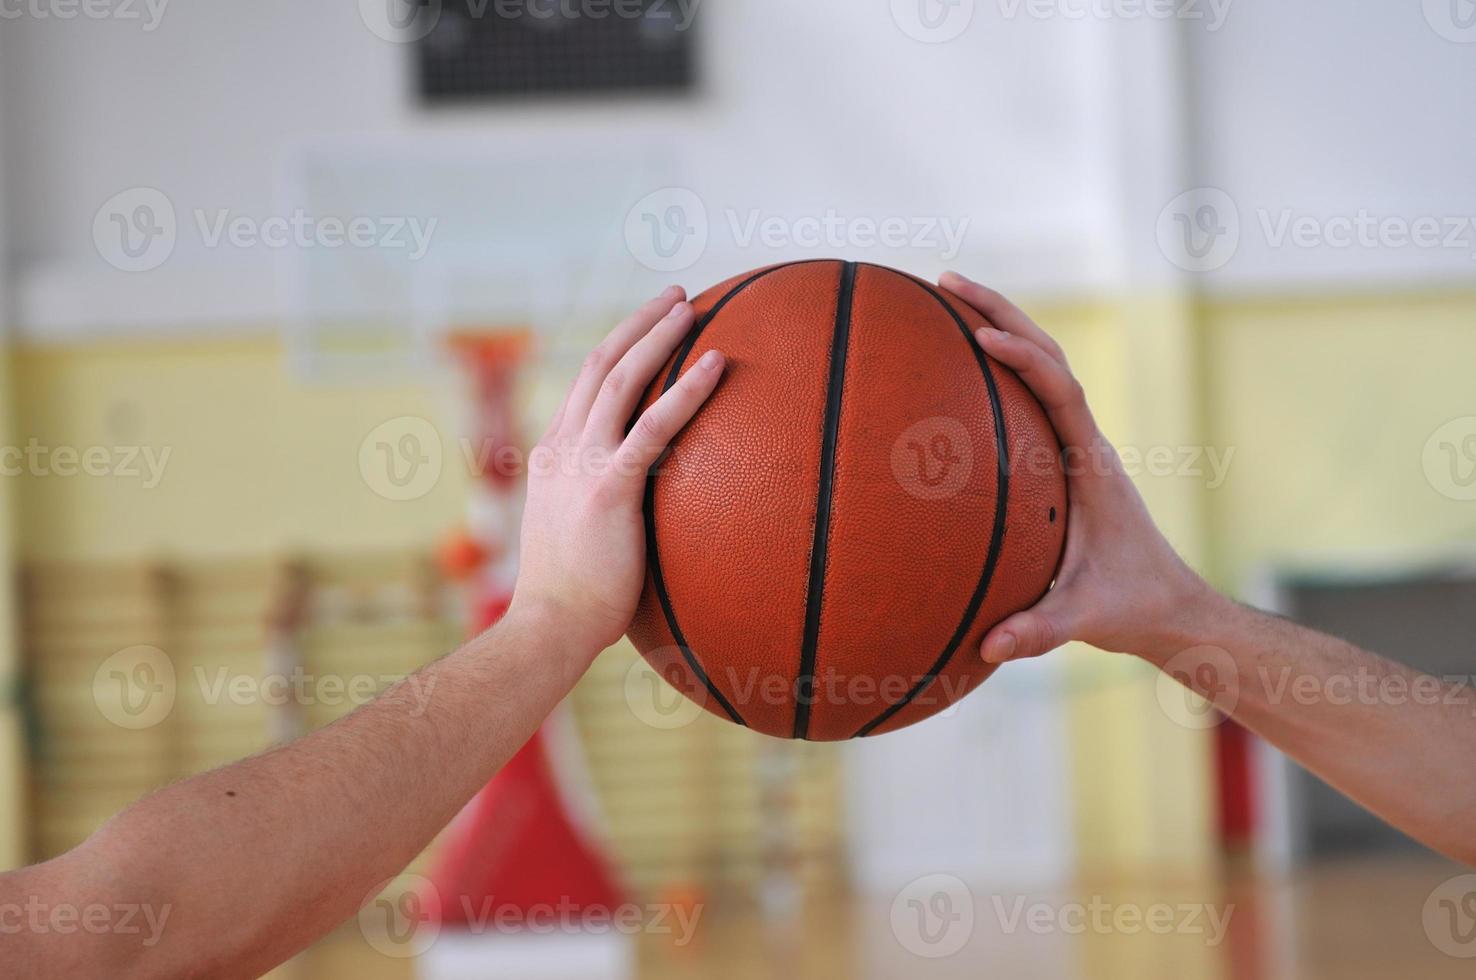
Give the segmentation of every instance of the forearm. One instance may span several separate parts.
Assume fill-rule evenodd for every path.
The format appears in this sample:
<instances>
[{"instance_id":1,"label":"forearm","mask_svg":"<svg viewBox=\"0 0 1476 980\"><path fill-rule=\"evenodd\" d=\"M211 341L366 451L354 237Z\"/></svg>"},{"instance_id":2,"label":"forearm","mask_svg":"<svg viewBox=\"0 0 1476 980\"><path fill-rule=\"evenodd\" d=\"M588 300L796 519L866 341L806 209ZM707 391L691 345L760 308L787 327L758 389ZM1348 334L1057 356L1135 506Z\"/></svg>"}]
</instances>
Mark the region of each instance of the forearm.
<instances>
[{"instance_id":1,"label":"forearm","mask_svg":"<svg viewBox=\"0 0 1476 980\"><path fill-rule=\"evenodd\" d=\"M1223 599L1208 596L1144 656L1228 710L1234 718L1383 819L1436 850L1471 865L1476 862L1476 783L1462 777L1476 753L1476 697L1469 685L1436 678L1378 656L1339 639Z\"/></svg>"},{"instance_id":2,"label":"forearm","mask_svg":"<svg viewBox=\"0 0 1476 980\"><path fill-rule=\"evenodd\" d=\"M588 666L590 652L560 649L557 629L539 613L514 613L490 631L338 722L290 745L168 787L126 810L50 870L67 884L69 902L134 903L169 912L156 946L134 950L141 976L255 976L304 947L352 915L374 886L399 872L518 749ZM109 957L131 945L111 936ZM67 936L75 956L79 936Z\"/></svg>"}]
</instances>

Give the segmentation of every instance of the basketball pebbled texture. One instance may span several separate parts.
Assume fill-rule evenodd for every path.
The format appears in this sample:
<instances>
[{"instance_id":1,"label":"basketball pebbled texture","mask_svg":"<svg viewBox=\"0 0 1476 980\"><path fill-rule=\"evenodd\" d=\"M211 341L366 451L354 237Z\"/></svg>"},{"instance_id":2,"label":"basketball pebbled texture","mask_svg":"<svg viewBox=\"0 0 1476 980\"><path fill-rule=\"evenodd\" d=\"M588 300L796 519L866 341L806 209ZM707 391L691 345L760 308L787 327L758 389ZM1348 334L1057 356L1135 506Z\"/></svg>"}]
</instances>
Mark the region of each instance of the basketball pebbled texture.
<instances>
[{"instance_id":1,"label":"basketball pebbled texture","mask_svg":"<svg viewBox=\"0 0 1476 980\"><path fill-rule=\"evenodd\" d=\"M773 736L828 741L889 732L927 718L967 695L996 669L978 658L978 645L990 627L1045 595L1059 564L1067 524L1066 489L1058 441L1039 403L1011 371L986 356L971 336L986 320L965 303L935 286L881 266L822 260L771 267L730 279L694 299L696 326L644 395L642 412L708 349L720 349L729 361L723 380L647 481L647 581L628 635L655 670L681 692L715 714Z\"/></svg>"}]
</instances>

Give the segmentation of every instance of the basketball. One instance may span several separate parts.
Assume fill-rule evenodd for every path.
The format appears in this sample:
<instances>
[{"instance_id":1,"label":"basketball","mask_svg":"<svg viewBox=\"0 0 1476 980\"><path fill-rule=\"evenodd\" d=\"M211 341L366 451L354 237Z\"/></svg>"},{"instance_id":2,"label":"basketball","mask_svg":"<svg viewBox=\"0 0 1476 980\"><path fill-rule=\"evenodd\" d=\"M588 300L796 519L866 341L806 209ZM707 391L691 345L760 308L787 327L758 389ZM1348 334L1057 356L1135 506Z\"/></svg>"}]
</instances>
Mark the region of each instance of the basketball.
<instances>
[{"instance_id":1,"label":"basketball","mask_svg":"<svg viewBox=\"0 0 1476 980\"><path fill-rule=\"evenodd\" d=\"M718 389L651 472L646 489L647 580L629 636L652 667L676 689L722 718L775 737L829 741L886 733L923 720L965 697L996 669L980 660L977 646L991 626L1038 601L1050 587L1060 561L1068 516L1060 446L1041 405L1011 371L985 355L972 335L986 320L957 297L910 275L875 265L825 260L775 266L735 277L694 298L695 326L643 397L642 412L709 348L724 352L729 367Z\"/></svg>"}]
</instances>

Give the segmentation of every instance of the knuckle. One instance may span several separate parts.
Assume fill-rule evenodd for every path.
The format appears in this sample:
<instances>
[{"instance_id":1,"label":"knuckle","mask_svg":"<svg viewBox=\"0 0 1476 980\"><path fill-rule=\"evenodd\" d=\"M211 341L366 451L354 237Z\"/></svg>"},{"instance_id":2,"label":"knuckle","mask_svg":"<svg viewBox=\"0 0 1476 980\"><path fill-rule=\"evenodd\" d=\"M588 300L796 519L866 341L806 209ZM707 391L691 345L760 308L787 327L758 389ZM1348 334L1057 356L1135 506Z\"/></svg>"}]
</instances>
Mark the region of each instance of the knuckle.
<instances>
[{"instance_id":1,"label":"knuckle","mask_svg":"<svg viewBox=\"0 0 1476 980\"><path fill-rule=\"evenodd\" d=\"M619 396L628 386L628 379L626 371L618 367L611 370L605 378L601 386L602 393L611 396Z\"/></svg>"},{"instance_id":2,"label":"knuckle","mask_svg":"<svg viewBox=\"0 0 1476 980\"><path fill-rule=\"evenodd\" d=\"M640 417L633 428L632 434L638 442L651 442L660 440L665 430L665 422L664 413L653 407Z\"/></svg>"},{"instance_id":3,"label":"knuckle","mask_svg":"<svg viewBox=\"0 0 1476 980\"><path fill-rule=\"evenodd\" d=\"M581 369L586 373L592 373L602 370L607 363L608 355L605 346L601 344L592 349L585 358Z\"/></svg>"}]
</instances>

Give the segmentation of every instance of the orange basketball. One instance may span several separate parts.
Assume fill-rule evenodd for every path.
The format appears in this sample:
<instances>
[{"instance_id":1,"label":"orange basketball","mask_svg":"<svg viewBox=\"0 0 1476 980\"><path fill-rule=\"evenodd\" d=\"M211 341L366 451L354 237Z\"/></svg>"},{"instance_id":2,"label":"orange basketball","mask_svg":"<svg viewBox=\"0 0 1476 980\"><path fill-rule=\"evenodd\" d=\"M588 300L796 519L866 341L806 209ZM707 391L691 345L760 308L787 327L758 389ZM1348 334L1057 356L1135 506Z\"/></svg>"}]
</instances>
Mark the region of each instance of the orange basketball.
<instances>
[{"instance_id":1,"label":"orange basketball","mask_svg":"<svg viewBox=\"0 0 1476 980\"><path fill-rule=\"evenodd\" d=\"M642 400L642 411L708 349L721 349L729 359L724 379L648 480L645 508L649 574L629 636L655 670L680 691L721 717L776 737L837 740L892 731L922 720L963 697L993 673L977 652L987 628L1036 602L1049 589L1060 559L1068 514L1059 443L1042 408L1015 374L985 355L971 334L986 321L960 299L907 274L872 265L826 260L774 266L731 279L695 298L696 325Z\"/></svg>"}]
</instances>

